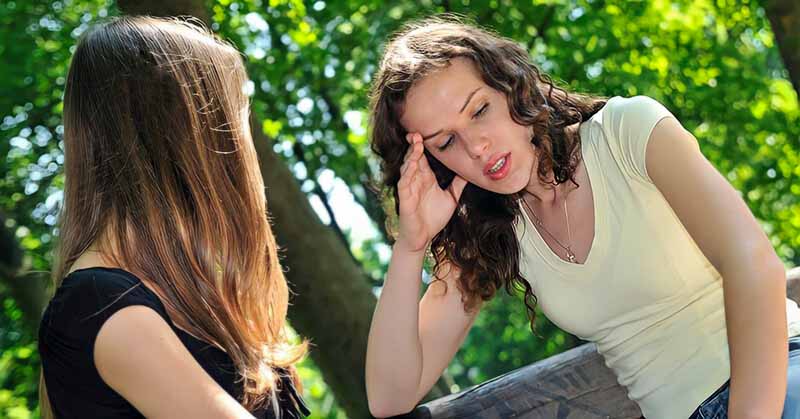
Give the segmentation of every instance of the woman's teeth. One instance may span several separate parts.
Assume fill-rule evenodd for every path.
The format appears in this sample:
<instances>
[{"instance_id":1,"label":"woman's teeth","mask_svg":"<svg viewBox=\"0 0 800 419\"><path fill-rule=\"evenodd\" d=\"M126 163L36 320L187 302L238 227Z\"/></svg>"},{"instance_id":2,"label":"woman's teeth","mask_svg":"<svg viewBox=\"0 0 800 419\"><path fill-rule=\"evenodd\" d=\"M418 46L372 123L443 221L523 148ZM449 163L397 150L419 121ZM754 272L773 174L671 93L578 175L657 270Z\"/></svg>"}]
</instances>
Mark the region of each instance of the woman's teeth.
<instances>
[{"instance_id":1,"label":"woman's teeth","mask_svg":"<svg viewBox=\"0 0 800 419\"><path fill-rule=\"evenodd\" d=\"M489 173L494 173L498 171L505 163L506 159L504 156L503 158L499 159L495 164L489 171Z\"/></svg>"}]
</instances>

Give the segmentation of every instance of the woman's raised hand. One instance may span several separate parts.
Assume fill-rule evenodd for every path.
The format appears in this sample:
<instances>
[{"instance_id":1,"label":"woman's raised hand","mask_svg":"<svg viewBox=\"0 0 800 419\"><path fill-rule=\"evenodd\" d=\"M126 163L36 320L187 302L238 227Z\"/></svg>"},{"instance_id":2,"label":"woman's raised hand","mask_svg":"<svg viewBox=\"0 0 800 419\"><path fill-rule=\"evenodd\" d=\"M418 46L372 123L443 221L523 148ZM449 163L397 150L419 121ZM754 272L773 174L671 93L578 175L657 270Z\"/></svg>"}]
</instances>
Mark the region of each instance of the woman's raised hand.
<instances>
[{"instance_id":1,"label":"woman's raised hand","mask_svg":"<svg viewBox=\"0 0 800 419\"><path fill-rule=\"evenodd\" d=\"M404 158L404 162L401 168L401 176L397 186L399 199L399 234L396 242L409 251L416 252L424 250L433 237L448 223L456 208L461 195L467 182L457 174L448 189L442 189L438 184L434 174L430 168L424 154L424 149L422 137L419 133L410 133L405 137L411 144Z\"/></svg>"}]
</instances>

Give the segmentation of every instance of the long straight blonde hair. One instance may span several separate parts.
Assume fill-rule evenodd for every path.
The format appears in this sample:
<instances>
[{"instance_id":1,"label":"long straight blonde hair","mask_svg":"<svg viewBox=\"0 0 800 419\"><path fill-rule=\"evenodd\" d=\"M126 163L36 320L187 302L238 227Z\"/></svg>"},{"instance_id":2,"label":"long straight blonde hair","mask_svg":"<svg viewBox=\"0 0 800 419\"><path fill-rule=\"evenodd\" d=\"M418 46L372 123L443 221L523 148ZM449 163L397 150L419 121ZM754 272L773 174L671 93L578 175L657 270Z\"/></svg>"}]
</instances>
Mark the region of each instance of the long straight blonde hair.
<instances>
[{"instance_id":1,"label":"long straight blonde hair","mask_svg":"<svg viewBox=\"0 0 800 419\"><path fill-rule=\"evenodd\" d=\"M248 124L249 102L243 88L248 79L240 53L194 22L146 17L120 17L94 27L80 40L70 65L64 99L65 188L54 277L57 286L81 254L94 244L110 252L114 263L143 277L160 292L165 306L190 333L228 352L244 385L243 406L253 409L274 397L279 380L277 368L287 369L299 385L293 365L307 352L306 343L291 345L286 334L288 288L277 255L277 245L268 220L264 186ZM48 410L46 393L41 397L43 414Z\"/></svg>"}]
</instances>

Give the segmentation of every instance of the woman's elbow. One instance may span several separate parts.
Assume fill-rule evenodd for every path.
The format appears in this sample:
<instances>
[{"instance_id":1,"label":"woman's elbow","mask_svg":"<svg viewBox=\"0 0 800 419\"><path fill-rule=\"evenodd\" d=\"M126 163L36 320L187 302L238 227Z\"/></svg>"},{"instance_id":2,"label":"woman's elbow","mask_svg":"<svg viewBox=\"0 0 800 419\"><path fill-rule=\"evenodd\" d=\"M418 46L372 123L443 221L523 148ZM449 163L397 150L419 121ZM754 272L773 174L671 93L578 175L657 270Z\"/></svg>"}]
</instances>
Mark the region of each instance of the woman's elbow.
<instances>
[{"instance_id":1,"label":"woman's elbow","mask_svg":"<svg viewBox=\"0 0 800 419\"><path fill-rule=\"evenodd\" d=\"M374 397L368 397L368 404L371 415L377 418L384 418L401 415L411 412L415 408L415 403L403 403L402 401L378 398Z\"/></svg>"}]
</instances>

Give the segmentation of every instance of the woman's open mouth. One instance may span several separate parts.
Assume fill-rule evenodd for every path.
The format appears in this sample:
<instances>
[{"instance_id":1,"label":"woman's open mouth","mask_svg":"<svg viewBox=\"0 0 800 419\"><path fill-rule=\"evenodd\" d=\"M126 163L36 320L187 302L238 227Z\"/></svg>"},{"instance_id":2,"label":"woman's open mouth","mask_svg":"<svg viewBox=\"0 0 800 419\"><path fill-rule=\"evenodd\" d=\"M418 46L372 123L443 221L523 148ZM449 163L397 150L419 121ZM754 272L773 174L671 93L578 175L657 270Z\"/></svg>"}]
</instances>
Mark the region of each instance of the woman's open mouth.
<instances>
[{"instance_id":1,"label":"woman's open mouth","mask_svg":"<svg viewBox=\"0 0 800 419\"><path fill-rule=\"evenodd\" d=\"M510 154L512 153L507 153L500 156L489 163L484 169L484 173L493 180L499 180L503 178L507 175L510 170L511 157Z\"/></svg>"}]
</instances>

